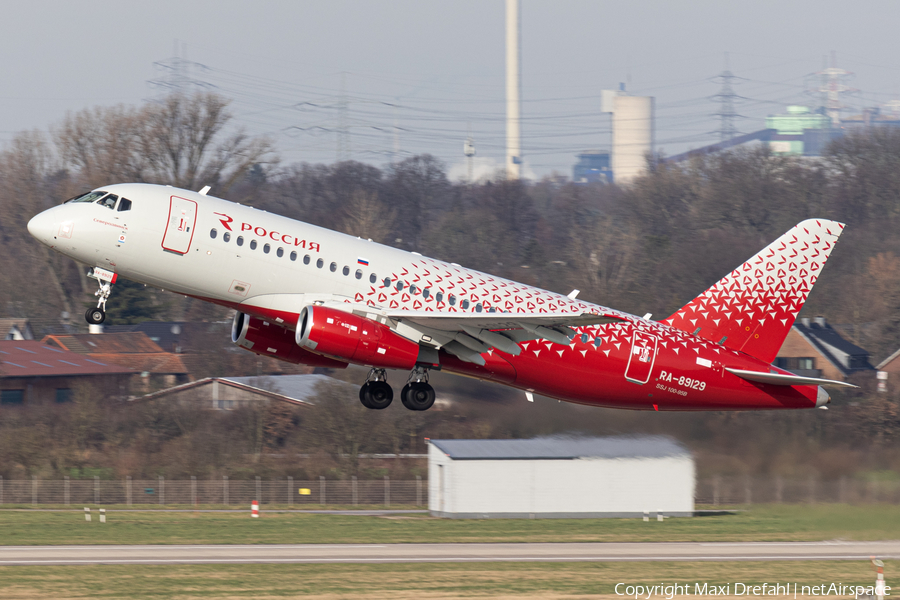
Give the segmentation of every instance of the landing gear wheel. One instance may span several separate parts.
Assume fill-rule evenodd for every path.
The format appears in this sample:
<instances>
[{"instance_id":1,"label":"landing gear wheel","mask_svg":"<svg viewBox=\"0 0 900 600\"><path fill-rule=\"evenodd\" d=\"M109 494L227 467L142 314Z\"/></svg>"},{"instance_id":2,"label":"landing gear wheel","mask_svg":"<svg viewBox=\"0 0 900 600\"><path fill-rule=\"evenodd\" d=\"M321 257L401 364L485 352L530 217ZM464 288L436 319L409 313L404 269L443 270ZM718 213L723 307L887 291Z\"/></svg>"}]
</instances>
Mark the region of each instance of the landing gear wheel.
<instances>
[{"instance_id":1,"label":"landing gear wheel","mask_svg":"<svg viewBox=\"0 0 900 600\"><path fill-rule=\"evenodd\" d=\"M393 391L390 385L385 381L373 381L368 383L364 386L365 390L365 397L368 402L367 406L373 409L380 410L388 407L391 403L393 399Z\"/></svg>"},{"instance_id":2,"label":"landing gear wheel","mask_svg":"<svg viewBox=\"0 0 900 600\"><path fill-rule=\"evenodd\" d=\"M433 387L426 382L413 382L405 385L401 393L401 400L405 407L411 410L420 411L428 410L435 403L435 393Z\"/></svg>"},{"instance_id":3,"label":"landing gear wheel","mask_svg":"<svg viewBox=\"0 0 900 600\"><path fill-rule=\"evenodd\" d=\"M362 385L359 391L359 398L361 403L367 408L371 409L375 408L371 404L368 398L369 390L371 383L367 382Z\"/></svg>"},{"instance_id":4,"label":"landing gear wheel","mask_svg":"<svg viewBox=\"0 0 900 600\"><path fill-rule=\"evenodd\" d=\"M85 316L87 323L93 325L97 325L102 324L105 320L105 311L98 307L94 307L88 309L85 314Z\"/></svg>"}]
</instances>

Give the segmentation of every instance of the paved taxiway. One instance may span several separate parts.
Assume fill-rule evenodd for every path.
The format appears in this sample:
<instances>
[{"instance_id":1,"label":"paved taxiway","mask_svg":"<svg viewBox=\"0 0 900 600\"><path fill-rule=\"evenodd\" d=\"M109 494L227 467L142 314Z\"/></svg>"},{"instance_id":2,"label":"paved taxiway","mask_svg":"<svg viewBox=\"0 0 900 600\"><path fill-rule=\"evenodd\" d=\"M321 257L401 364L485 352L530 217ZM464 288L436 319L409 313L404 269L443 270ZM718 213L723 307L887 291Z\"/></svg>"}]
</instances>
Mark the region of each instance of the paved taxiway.
<instances>
[{"instance_id":1,"label":"paved taxiway","mask_svg":"<svg viewBox=\"0 0 900 600\"><path fill-rule=\"evenodd\" d=\"M459 562L479 562L500 561L523 562L624 561L737 561L796 560L866 560L871 556L894 559L900 558L900 540L894 541L866 542L707 543L578 543L414 544L194 545L146 545L48 546L0 546L0 565L155 564L319 563Z\"/></svg>"}]
</instances>

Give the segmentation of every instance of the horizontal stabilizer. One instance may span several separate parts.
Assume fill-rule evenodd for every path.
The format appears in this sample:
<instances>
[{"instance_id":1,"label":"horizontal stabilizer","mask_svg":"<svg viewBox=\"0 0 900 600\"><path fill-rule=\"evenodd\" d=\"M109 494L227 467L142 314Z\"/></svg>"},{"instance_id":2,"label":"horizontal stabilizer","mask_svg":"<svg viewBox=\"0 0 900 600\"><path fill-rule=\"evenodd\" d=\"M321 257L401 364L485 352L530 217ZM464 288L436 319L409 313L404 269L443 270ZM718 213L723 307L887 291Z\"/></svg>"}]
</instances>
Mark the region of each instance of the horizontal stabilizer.
<instances>
[{"instance_id":1,"label":"horizontal stabilizer","mask_svg":"<svg viewBox=\"0 0 900 600\"><path fill-rule=\"evenodd\" d=\"M750 381L775 385L793 386L794 385L835 385L851 387L859 387L852 384L841 381L824 379L820 378L806 377L790 374L773 373L726 368L725 370L737 376Z\"/></svg>"}]
</instances>

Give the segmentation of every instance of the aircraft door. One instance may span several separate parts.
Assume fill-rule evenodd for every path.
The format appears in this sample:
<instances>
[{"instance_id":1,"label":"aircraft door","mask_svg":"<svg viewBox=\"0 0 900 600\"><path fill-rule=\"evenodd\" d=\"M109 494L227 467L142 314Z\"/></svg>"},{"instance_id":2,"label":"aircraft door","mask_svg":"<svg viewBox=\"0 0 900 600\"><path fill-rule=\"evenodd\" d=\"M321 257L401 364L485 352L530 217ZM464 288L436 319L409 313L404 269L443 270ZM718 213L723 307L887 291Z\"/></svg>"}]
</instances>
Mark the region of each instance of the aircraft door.
<instances>
[{"instance_id":1,"label":"aircraft door","mask_svg":"<svg viewBox=\"0 0 900 600\"><path fill-rule=\"evenodd\" d=\"M167 224L162 244L164 250L183 255L189 251L194 232L197 209L197 202L175 196L171 196L170 205Z\"/></svg>"},{"instance_id":2,"label":"aircraft door","mask_svg":"<svg viewBox=\"0 0 900 600\"><path fill-rule=\"evenodd\" d=\"M633 336L631 351L625 373L625 377L628 381L639 384L644 384L648 382L650 378L655 360L657 349L658 339L655 335L639 330L635 330Z\"/></svg>"}]
</instances>

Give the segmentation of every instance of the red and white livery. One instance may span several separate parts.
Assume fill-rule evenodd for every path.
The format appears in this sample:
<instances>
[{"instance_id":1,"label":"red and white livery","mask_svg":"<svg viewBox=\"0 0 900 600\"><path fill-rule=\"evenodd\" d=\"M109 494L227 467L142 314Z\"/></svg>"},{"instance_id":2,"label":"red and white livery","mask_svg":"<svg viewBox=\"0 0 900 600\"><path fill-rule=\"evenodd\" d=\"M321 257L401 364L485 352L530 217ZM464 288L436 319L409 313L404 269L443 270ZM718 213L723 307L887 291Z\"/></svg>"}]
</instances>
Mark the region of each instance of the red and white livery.
<instances>
[{"instance_id":1,"label":"red and white livery","mask_svg":"<svg viewBox=\"0 0 900 600\"><path fill-rule=\"evenodd\" d=\"M233 342L248 350L296 363L333 367L360 364L371 368L359 396L365 406L379 410L391 404L394 393L386 378L386 369L401 369L411 373L400 395L404 405L413 410L427 410L435 401L427 372L437 369L493 381L557 399L589 405L646 410L733 410L824 407L830 400L822 385L844 383L799 376L771 364L843 230L843 224L823 219L806 219L668 318L657 322L541 289L275 215L196 192L146 184L117 184L101 188L36 215L28 224L29 233L52 249L92 266L100 285L98 305L85 315L90 323L103 322L106 303L119 276L234 308Z\"/></svg>"}]
</instances>

